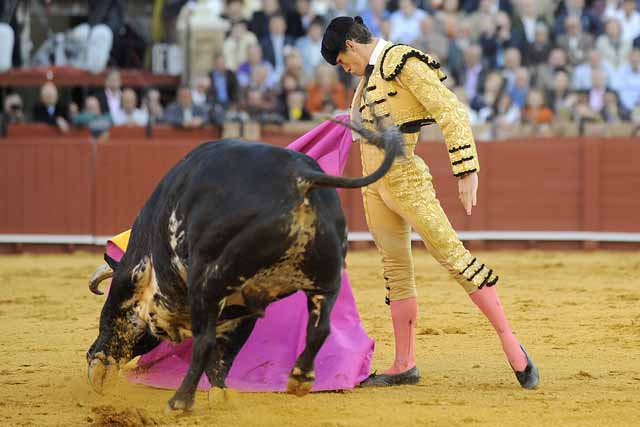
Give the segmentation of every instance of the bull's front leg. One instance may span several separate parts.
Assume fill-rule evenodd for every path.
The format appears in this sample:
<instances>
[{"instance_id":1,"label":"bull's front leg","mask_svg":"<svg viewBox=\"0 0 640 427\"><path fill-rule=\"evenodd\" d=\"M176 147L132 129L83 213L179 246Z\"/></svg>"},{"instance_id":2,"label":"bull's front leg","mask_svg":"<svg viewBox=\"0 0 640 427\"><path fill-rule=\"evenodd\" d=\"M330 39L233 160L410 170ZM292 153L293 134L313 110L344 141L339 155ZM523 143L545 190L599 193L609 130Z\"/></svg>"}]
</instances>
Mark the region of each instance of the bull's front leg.
<instances>
[{"instance_id":1,"label":"bull's front leg","mask_svg":"<svg viewBox=\"0 0 640 427\"><path fill-rule=\"evenodd\" d=\"M190 308L193 339L193 344L191 362L187 373L176 393L168 402L168 410L189 410L193 407L198 383L208 365L214 362L216 353L216 325L220 309L220 303L224 296L224 288L214 276L207 273L206 269L192 268L188 279Z\"/></svg>"},{"instance_id":2,"label":"bull's front leg","mask_svg":"<svg viewBox=\"0 0 640 427\"><path fill-rule=\"evenodd\" d=\"M307 394L311 389L315 380L314 361L317 354L330 333L330 315L337 296L337 291L330 293L321 293L307 292L309 317L307 328L306 346L304 350L298 358L290 374L287 386L287 393L303 396Z\"/></svg>"}]
</instances>

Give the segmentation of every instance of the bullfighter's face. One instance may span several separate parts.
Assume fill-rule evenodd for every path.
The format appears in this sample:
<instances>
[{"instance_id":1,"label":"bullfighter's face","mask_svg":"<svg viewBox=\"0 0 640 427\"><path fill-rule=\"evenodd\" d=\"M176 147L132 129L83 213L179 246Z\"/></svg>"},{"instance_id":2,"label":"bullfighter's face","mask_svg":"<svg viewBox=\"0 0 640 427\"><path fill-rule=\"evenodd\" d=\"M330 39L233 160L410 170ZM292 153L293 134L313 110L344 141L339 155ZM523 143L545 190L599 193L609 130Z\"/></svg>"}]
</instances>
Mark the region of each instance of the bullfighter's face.
<instances>
[{"instance_id":1,"label":"bullfighter's face","mask_svg":"<svg viewBox=\"0 0 640 427\"><path fill-rule=\"evenodd\" d=\"M347 40L345 43L345 49L340 52L336 58L337 64L341 66L345 72L346 72L359 77L364 76L366 67L368 64L368 58L362 52L362 45L351 40Z\"/></svg>"},{"instance_id":2,"label":"bullfighter's face","mask_svg":"<svg viewBox=\"0 0 640 427\"><path fill-rule=\"evenodd\" d=\"M107 299L103 307L100 318L99 335L87 352L88 372L88 377L92 386L96 391L101 392L106 384L114 377L120 366L126 363L136 356L148 352L159 343L159 339L152 334L147 323L140 315L140 298L139 285L143 284L149 276L150 263L142 262L130 273L121 268L117 268L113 276ZM95 281L101 279L94 274L91 287L92 291L97 292L97 282L94 287Z\"/></svg>"}]
</instances>

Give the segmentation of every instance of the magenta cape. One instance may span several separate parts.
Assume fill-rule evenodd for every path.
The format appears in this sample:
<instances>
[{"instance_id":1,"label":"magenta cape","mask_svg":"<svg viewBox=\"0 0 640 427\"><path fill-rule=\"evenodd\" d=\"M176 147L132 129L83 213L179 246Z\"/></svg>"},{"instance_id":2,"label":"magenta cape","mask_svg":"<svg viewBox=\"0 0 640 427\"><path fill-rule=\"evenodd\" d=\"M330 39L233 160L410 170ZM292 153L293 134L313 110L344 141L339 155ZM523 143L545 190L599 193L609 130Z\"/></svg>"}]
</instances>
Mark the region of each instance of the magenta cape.
<instances>
[{"instance_id":1,"label":"magenta cape","mask_svg":"<svg viewBox=\"0 0 640 427\"><path fill-rule=\"evenodd\" d=\"M304 350L308 315L306 297L302 292L298 292L269 306L264 317L258 320L250 337L239 353L226 380L226 386L241 391L285 391L289 374L297 357ZM348 278L345 271L340 291L331 315L331 332L315 359L316 380L312 391L352 389L369 376L374 344L363 329ZM190 363L192 342L188 340L181 344L175 345L164 341L154 349L140 358L135 369L128 372L127 376L131 381L159 388L176 389L181 383ZM287 148L305 153L316 160L328 174L341 175L345 166L352 139L351 130L329 121L321 124L292 143ZM108 245L106 252L118 261L122 255L114 245ZM199 389L210 389L210 384L204 374L199 382Z\"/></svg>"}]
</instances>

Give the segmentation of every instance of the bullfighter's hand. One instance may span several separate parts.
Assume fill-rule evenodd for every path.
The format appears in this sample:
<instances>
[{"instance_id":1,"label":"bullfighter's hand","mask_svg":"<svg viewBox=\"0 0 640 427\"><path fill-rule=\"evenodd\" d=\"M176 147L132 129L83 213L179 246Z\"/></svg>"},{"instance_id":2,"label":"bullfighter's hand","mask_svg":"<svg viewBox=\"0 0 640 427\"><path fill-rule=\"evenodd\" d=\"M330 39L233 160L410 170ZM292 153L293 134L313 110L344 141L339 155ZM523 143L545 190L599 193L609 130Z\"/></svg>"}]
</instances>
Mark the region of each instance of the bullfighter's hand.
<instances>
[{"instance_id":1,"label":"bullfighter's hand","mask_svg":"<svg viewBox=\"0 0 640 427\"><path fill-rule=\"evenodd\" d=\"M458 184L459 198L467 214L467 215L471 215L472 207L477 205L478 174L475 172L473 172L465 175L459 179Z\"/></svg>"}]
</instances>

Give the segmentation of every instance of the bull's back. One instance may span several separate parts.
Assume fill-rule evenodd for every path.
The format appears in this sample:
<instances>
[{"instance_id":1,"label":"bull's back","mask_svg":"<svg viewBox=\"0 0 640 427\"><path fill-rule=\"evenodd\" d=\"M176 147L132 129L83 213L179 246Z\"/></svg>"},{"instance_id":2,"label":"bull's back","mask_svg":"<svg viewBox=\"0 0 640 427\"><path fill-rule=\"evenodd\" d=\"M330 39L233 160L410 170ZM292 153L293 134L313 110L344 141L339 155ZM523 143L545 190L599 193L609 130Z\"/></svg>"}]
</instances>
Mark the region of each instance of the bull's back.
<instances>
[{"instance_id":1,"label":"bull's back","mask_svg":"<svg viewBox=\"0 0 640 427\"><path fill-rule=\"evenodd\" d=\"M316 161L302 153L266 144L249 142L235 139L227 139L201 144L189 153L165 175L143 208L139 220L165 227L174 209L185 220L193 212L206 208L211 219L229 216L230 212L248 217L289 210L307 196L314 208L328 210L328 215L334 217L342 214L336 191L332 189L315 189L304 195L307 189L299 185L298 178L309 170L322 171Z\"/></svg>"}]
</instances>

